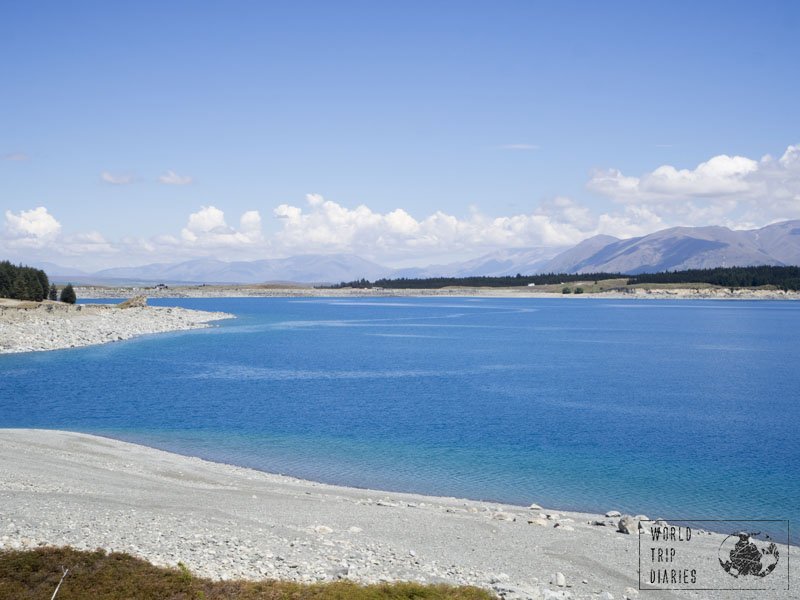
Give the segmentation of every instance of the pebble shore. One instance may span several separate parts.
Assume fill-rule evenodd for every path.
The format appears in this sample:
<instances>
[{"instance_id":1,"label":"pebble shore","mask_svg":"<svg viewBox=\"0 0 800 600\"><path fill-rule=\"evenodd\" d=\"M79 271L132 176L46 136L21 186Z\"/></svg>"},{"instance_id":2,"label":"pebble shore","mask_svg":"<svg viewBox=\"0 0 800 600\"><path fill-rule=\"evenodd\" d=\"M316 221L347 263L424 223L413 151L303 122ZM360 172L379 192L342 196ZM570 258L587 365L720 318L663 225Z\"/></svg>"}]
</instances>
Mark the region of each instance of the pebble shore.
<instances>
[{"instance_id":1,"label":"pebble shore","mask_svg":"<svg viewBox=\"0 0 800 600\"><path fill-rule=\"evenodd\" d=\"M209 327L210 322L234 317L226 313L198 311L178 308L139 306L120 308L113 305L70 305L54 302L33 303L4 300L0 304L0 354L52 350L85 346L124 340L141 335Z\"/></svg>"},{"instance_id":2,"label":"pebble shore","mask_svg":"<svg viewBox=\"0 0 800 600\"><path fill-rule=\"evenodd\" d=\"M217 579L277 579L312 582L346 579L366 583L400 580L478 585L505 599L567 599L586 600L731 598L731 591L638 591L639 536L635 530L636 518L609 511L605 516L459 499L373 491L321 484L192 458L96 436L60 431L0 429L0 548L31 548L41 545L71 546L81 549L101 548L131 553L160 565L176 566L180 561L196 574ZM714 587L730 586L729 577L716 564L721 535L703 532L699 541L691 547L698 565L707 564L715 574ZM736 592L735 598L791 598L789 591ZM623 522L634 528L632 533L621 532Z\"/></svg>"}]
</instances>

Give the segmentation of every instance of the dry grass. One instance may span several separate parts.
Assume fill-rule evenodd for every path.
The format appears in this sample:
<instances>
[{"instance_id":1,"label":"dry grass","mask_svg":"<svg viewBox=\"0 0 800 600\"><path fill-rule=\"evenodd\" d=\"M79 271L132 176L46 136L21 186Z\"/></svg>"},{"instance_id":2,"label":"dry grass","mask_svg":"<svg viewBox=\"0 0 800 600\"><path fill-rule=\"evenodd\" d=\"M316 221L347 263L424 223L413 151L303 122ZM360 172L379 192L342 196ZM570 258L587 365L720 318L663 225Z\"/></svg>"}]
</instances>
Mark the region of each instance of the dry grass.
<instances>
[{"instance_id":1,"label":"dry grass","mask_svg":"<svg viewBox=\"0 0 800 600\"><path fill-rule=\"evenodd\" d=\"M147 296L143 295L136 295L118 304L117 308L123 309L132 308L143 307L147 306Z\"/></svg>"},{"instance_id":2,"label":"dry grass","mask_svg":"<svg viewBox=\"0 0 800 600\"><path fill-rule=\"evenodd\" d=\"M400 600L404 599L435 600L489 600L494 597L488 592L477 588L399 583L364 586L345 581L310 585L270 580L217 582L193 576L185 567L173 569L158 567L124 553L107 553L101 550L90 552L66 548L41 548L27 551L0 551L0 600L37 600L51 597L62 575L62 566L70 569L58 593L57 600L276 600Z\"/></svg>"},{"instance_id":3,"label":"dry grass","mask_svg":"<svg viewBox=\"0 0 800 600\"><path fill-rule=\"evenodd\" d=\"M0 298L0 307L6 308L23 309L35 309L44 304L42 303L26 300L18 300L14 299ZM50 302L45 300L49 304L53 304Z\"/></svg>"}]
</instances>

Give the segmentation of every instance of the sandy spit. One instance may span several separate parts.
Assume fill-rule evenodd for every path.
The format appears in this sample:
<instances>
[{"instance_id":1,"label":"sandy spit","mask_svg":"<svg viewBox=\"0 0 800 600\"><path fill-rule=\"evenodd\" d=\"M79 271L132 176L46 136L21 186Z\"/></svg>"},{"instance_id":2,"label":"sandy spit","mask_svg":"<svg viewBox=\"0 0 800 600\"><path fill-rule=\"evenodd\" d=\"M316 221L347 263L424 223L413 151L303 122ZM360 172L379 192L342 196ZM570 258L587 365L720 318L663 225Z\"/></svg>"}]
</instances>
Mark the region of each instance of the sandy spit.
<instances>
[{"instance_id":1,"label":"sandy spit","mask_svg":"<svg viewBox=\"0 0 800 600\"><path fill-rule=\"evenodd\" d=\"M232 318L234 316L220 312L208 312L178 308L139 306L124 309L109 305L70 305L47 301L40 303L0 300L0 354L52 350L85 346L123 340L140 335L209 327L211 321Z\"/></svg>"},{"instance_id":2,"label":"sandy spit","mask_svg":"<svg viewBox=\"0 0 800 600\"><path fill-rule=\"evenodd\" d=\"M186 564L194 573L215 578L276 578L301 581L321 581L346 578L361 582L408 580L478 585L494 590L500 597L601 599L644 598L790 598L790 591L638 591L639 545L648 536L616 532L618 518L466 500L364 490L326 485L187 457L96 436L60 431L0 429L0 548L27 548L45 544L127 551L161 565ZM741 585L717 566L717 551L724 536L697 531L690 547L679 549L694 564L716 574L703 583L720 587ZM798 561L795 557L791 576L798 582Z\"/></svg>"}]
</instances>

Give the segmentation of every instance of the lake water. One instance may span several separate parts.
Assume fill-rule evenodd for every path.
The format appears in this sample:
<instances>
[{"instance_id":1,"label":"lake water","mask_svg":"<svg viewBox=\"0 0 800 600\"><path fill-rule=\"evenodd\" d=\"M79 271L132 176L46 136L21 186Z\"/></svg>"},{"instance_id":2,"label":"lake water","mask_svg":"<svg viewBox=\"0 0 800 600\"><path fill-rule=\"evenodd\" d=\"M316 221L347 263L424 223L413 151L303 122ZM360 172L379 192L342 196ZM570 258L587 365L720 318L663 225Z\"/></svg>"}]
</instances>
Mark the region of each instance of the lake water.
<instances>
[{"instance_id":1,"label":"lake water","mask_svg":"<svg viewBox=\"0 0 800 600\"><path fill-rule=\"evenodd\" d=\"M786 302L662 301L579 299L278 299L274 298L154 300L151 304L226 311L239 316L213 329L152 336L103 346L43 353L0 356L0 427L56 428L102 434L187 454L330 483L602 512L612 509L655 517L800 519L800 304Z\"/></svg>"}]
</instances>

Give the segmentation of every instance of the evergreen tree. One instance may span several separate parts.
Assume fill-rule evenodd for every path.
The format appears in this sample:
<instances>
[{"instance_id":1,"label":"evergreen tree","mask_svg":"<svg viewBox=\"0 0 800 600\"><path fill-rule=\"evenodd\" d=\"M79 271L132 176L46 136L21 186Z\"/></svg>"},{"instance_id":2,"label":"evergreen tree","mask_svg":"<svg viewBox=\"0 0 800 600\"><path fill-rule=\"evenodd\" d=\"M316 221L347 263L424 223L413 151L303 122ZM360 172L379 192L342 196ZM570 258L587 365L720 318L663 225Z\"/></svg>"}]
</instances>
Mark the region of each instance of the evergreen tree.
<instances>
[{"instance_id":1,"label":"evergreen tree","mask_svg":"<svg viewBox=\"0 0 800 600\"><path fill-rule=\"evenodd\" d=\"M28 299L28 282L27 282L23 272L17 272L12 284L9 296L14 299Z\"/></svg>"},{"instance_id":2,"label":"evergreen tree","mask_svg":"<svg viewBox=\"0 0 800 600\"><path fill-rule=\"evenodd\" d=\"M71 304L75 304L77 299L75 292L71 284L69 283L61 290L60 301L62 302Z\"/></svg>"},{"instance_id":3,"label":"evergreen tree","mask_svg":"<svg viewBox=\"0 0 800 600\"><path fill-rule=\"evenodd\" d=\"M48 295L50 283L47 276L42 270L20 265L16 266L8 261L0 261L0 297L13 298L11 299L41 301Z\"/></svg>"},{"instance_id":4,"label":"evergreen tree","mask_svg":"<svg viewBox=\"0 0 800 600\"><path fill-rule=\"evenodd\" d=\"M35 269L34 274L38 282L41 289L41 296L40 301L48 297L49 287L50 285L49 280L46 274L43 270Z\"/></svg>"},{"instance_id":5,"label":"evergreen tree","mask_svg":"<svg viewBox=\"0 0 800 600\"><path fill-rule=\"evenodd\" d=\"M25 288L26 290L24 299L40 302L46 297L47 289L43 289L41 282L36 271L32 269L25 269L24 274Z\"/></svg>"},{"instance_id":6,"label":"evergreen tree","mask_svg":"<svg viewBox=\"0 0 800 600\"><path fill-rule=\"evenodd\" d=\"M12 274L12 265L7 261L2 261L0 264L0 297L7 298L11 297L11 289L14 278Z\"/></svg>"},{"instance_id":7,"label":"evergreen tree","mask_svg":"<svg viewBox=\"0 0 800 600\"><path fill-rule=\"evenodd\" d=\"M49 287L48 299L52 301L57 301L58 299L58 290L55 284L51 284L50 289Z\"/></svg>"}]
</instances>

